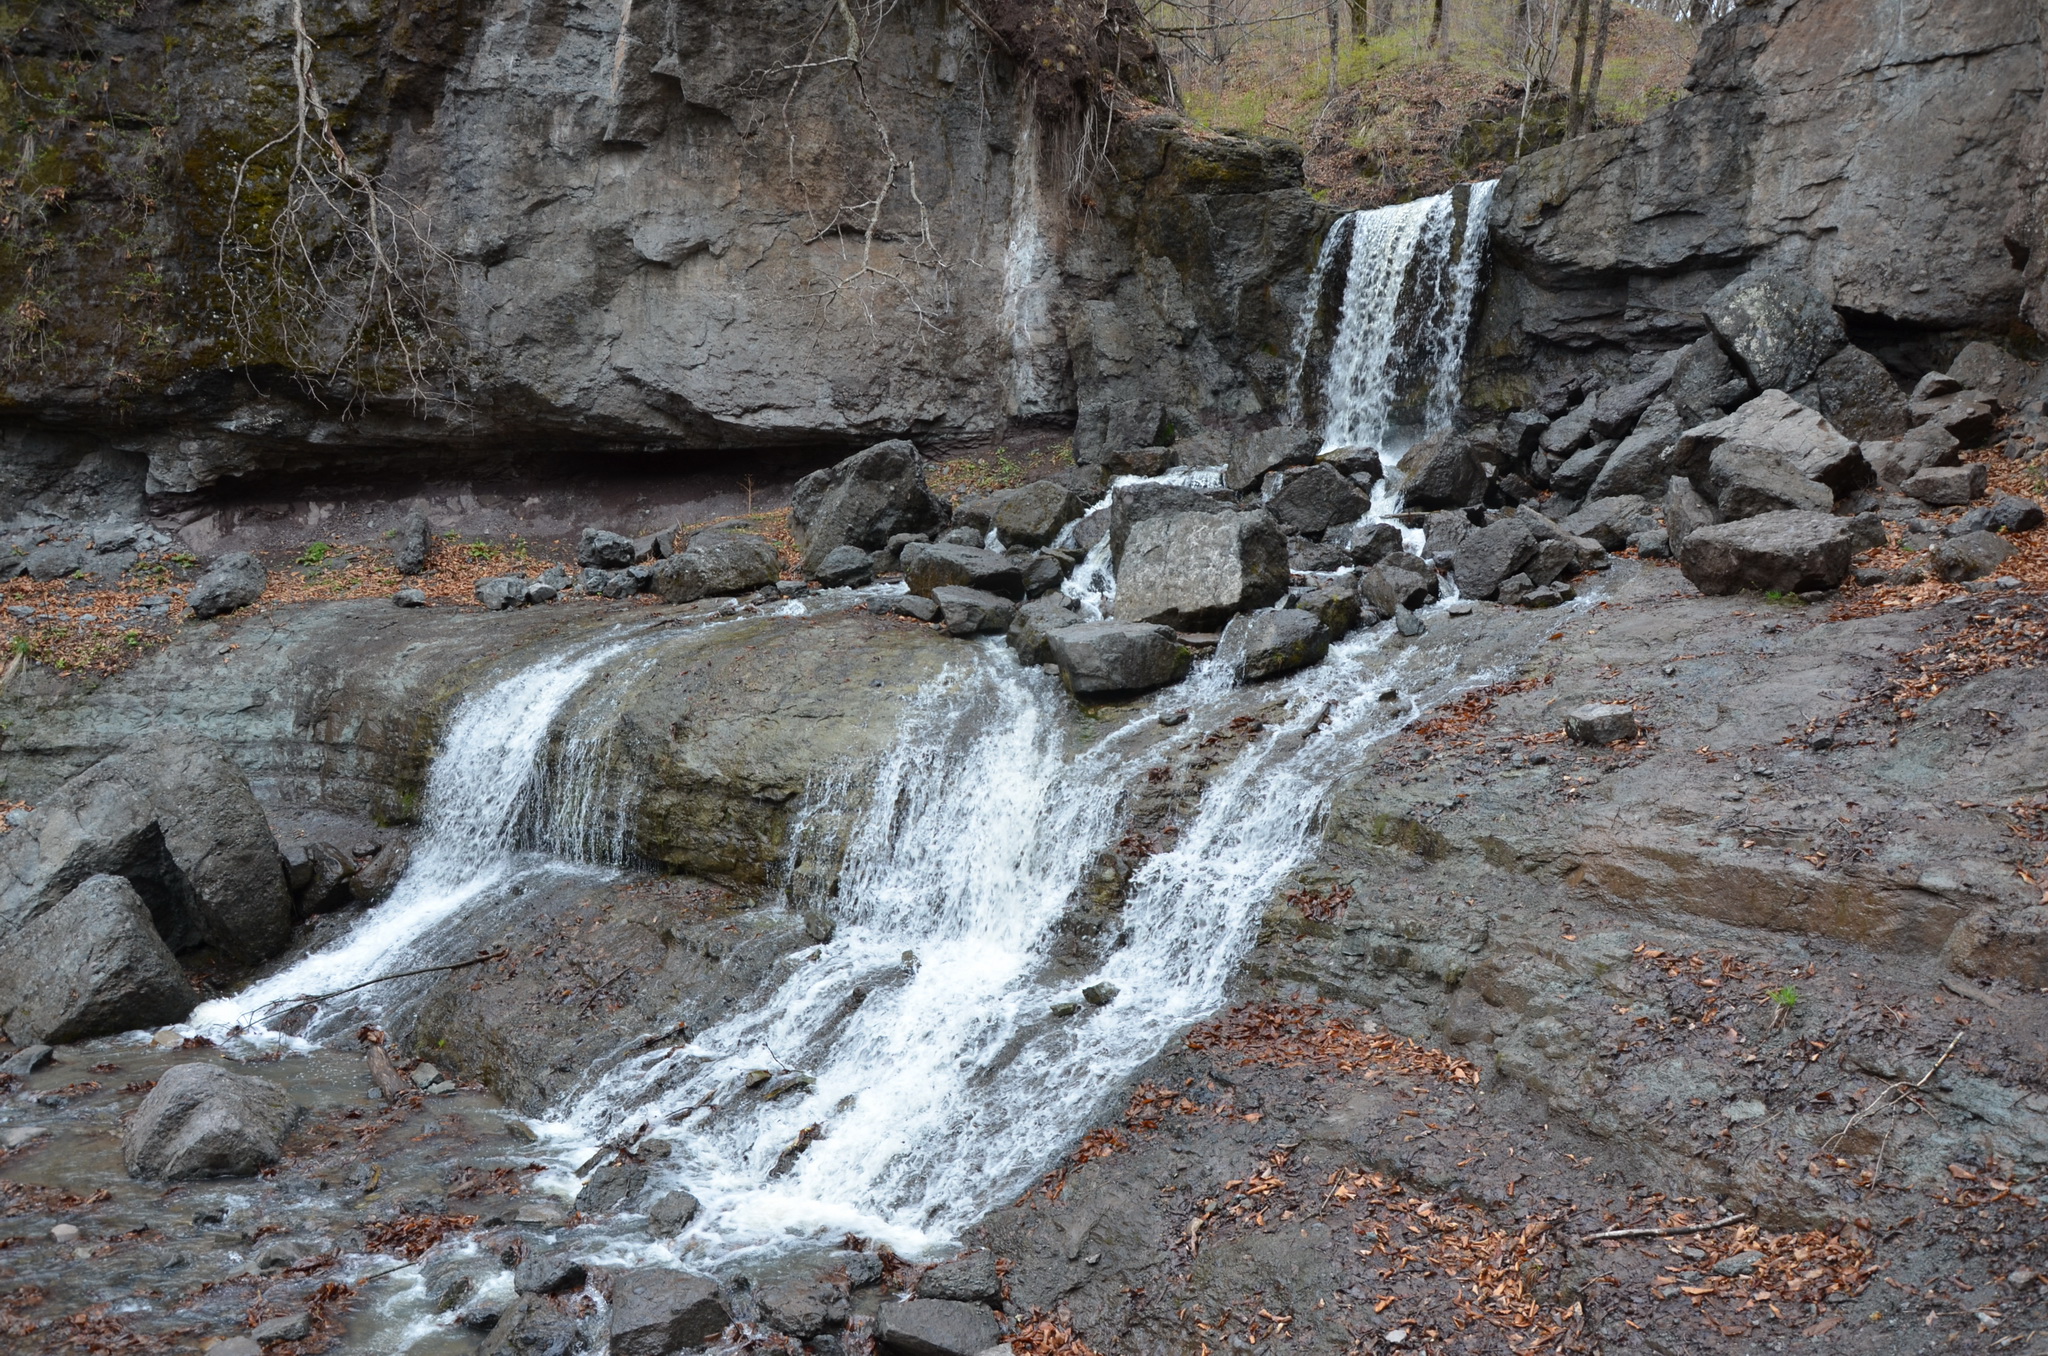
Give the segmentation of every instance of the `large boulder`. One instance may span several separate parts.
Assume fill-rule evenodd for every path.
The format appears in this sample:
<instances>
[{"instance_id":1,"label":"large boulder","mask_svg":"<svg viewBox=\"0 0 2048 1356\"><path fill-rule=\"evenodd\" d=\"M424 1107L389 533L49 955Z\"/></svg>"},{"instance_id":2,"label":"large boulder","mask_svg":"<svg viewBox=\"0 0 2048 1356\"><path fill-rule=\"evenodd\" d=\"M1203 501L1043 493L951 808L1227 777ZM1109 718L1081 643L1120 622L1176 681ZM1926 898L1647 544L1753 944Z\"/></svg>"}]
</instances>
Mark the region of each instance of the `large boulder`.
<instances>
[{"instance_id":1,"label":"large boulder","mask_svg":"<svg viewBox=\"0 0 2048 1356\"><path fill-rule=\"evenodd\" d=\"M1301 471L1286 473L1279 489L1265 501L1265 507L1284 526L1304 534L1319 534L1333 527L1355 522L1370 509L1370 496L1342 473L1325 463Z\"/></svg>"},{"instance_id":2,"label":"large boulder","mask_svg":"<svg viewBox=\"0 0 2048 1356\"><path fill-rule=\"evenodd\" d=\"M1983 341L1972 341L1947 366L1947 374L1963 388L1976 390L2010 408L2017 406L2032 390L2036 375L2035 369L1993 344Z\"/></svg>"},{"instance_id":3,"label":"large boulder","mask_svg":"<svg viewBox=\"0 0 2048 1356\"><path fill-rule=\"evenodd\" d=\"M41 545L29 552L21 566L21 572L37 582L47 582L72 576L85 568L88 562L86 553L82 547L73 542L58 542Z\"/></svg>"},{"instance_id":4,"label":"large boulder","mask_svg":"<svg viewBox=\"0 0 2048 1356\"><path fill-rule=\"evenodd\" d=\"M1848 342L1844 326L1828 300L1802 278L1786 272L1763 270L1743 276L1714 294L1702 309L1706 320L1739 369L1757 389L1785 391L1804 384Z\"/></svg>"},{"instance_id":5,"label":"large boulder","mask_svg":"<svg viewBox=\"0 0 2048 1356\"><path fill-rule=\"evenodd\" d=\"M478 1356L569 1356L583 1349L585 1345L576 1317L561 1303L544 1295L519 1295L499 1316L478 1351Z\"/></svg>"},{"instance_id":6,"label":"large boulder","mask_svg":"<svg viewBox=\"0 0 2048 1356\"><path fill-rule=\"evenodd\" d=\"M1330 533L1326 538L1327 542L1346 552L1354 564L1368 567L1404 549L1401 529L1395 524L1382 521L1361 521Z\"/></svg>"},{"instance_id":7,"label":"large boulder","mask_svg":"<svg viewBox=\"0 0 2048 1356\"><path fill-rule=\"evenodd\" d=\"M401 575L418 575L425 571L432 544L431 524L422 508L415 506L408 513L400 528L393 545L394 568Z\"/></svg>"},{"instance_id":8,"label":"large boulder","mask_svg":"<svg viewBox=\"0 0 2048 1356\"><path fill-rule=\"evenodd\" d=\"M1051 544L1067 524L1081 518L1087 507L1073 491L1056 481L1041 480L992 496L992 524L1005 546L1042 547Z\"/></svg>"},{"instance_id":9,"label":"large boulder","mask_svg":"<svg viewBox=\"0 0 2048 1356\"><path fill-rule=\"evenodd\" d=\"M1620 438L1634 428L1641 417L1669 386L1679 355L1676 351L1658 359L1648 374L1605 389L1592 399L1591 426L1596 437Z\"/></svg>"},{"instance_id":10,"label":"large boulder","mask_svg":"<svg viewBox=\"0 0 2048 1356\"><path fill-rule=\"evenodd\" d=\"M195 617L208 618L239 609L255 602L267 587L267 570L252 553L235 552L218 558L201 577L187 596L186 602Z\"/></svg>"},{"instance_id":11,"label":"large boulder","mask_svg":"<svg viewBox=\"0 0 2048 1356\"><path fill-rule=\"evenodd\" d=\"M1113 563L1120 561L1132 529L1140 522L1176 513L1226 513L1234 511L1235 505L1184 486L1142 482L1137 484L1118 486L1112 490L1107 515L1107 530Z\"/></svg>"},{"instance_id":12,"label":"large boulder","mask_svg":"<svg viewBox=\"0 0 2048 1356\"><path fill-rule=\"evenodd\" d=\"M1910 430L1896 439L1864 443L1859 450L1881 483L1894 486L1901 485L1921 470L1959 464L1960 441L1951 433L1937 425L1927 424Z\"/></svg>"},{"instance_id":13,"label":"large boulder","mask_svg":"<svg viewBox=\"0 0 2048 1356\"><path fill-rule=\"evenodd\" d=\"M780 574L780 558L772 542L749 532L733 530L699 533L685 550L660 562L653 568L652 587L667 603L691 602L704 597L748 593L775 582Z\"/></svg>"},{"instance_id":14,"label":"large boulder","mask_svg":"<svg viewBox=\"0 0 2048 1356\"><path fill-rule=\"evenodd\" d=\"M1580 448L1553 469L1550 474L1550 485L1560 496L1576 500L1586 496L1619 445L1613 440L1605 440Z\"/></svg>"},{"instance_id":15,"label":"large boulder","mask_svg":"<svg viewBox=\"0 0 2048 1356\"><path fill-rule=\"evenodd\" d=\"M1485 472L1469 435L1449 432L1422 439L1401 456L1399 468L1403 477L1400 487L1403 508L1421 510L1461 507L1476 502L1484 488Z\"/></svg>"},{"instance_id":16,"label":"large boulder","mask_svg":"<svg viewBox=\"0 0 2048 1356\"><path fill-rule=\"evenodd\" d=\"M1911 423L1904 396L1888 369L1876 357L1855 345L1847 345L1817 368L1812 381L1791 394L1815 408L1848 437L1861 441L1893 438L1906 431Z\"/></svg>"},{"instance_id":17,"label":"large boulder","mask_svg":"<svg viewBox=\"0 0 2048 1356\"><path fill-rule=\"evenodd\" d=\"M28 824L0 838L0 933L12 932L51 908L90 877L110 874L127 880L148 908L156 931L174 951L211 943L237 962L256 963L276 955L289 941L293 910L284 867L267 819L238 769L209 741L166 733L146 748L113 755L72 778L41 804Z\"/></svg>"},{"instance_id":18,"label":"large boulder","mask_svg":"<svg viewBox=\"0 0 2048 1356\"><path fill-rule=\"evenodd\" d=\"M1992 574L2014 554L2015 548L2003 537L1988 531L1973 531L1937 544L1931 553L1932 568L1937 577L1949 582L1961 582L1978 579Z\"/></svg>"},{"instance_id":19,"label":"large boulder","mask_svg":"<svg viewBox=\"0 0 2048 1356\"><path fill-rule=\"evenodd\" d=\"M1899 487L1903 493L1929 505L1944 507L1966 505L1983 496L1988 486L1988 470L1981 462L1947 467L1930 467L1915 473Z\"/></svg>"},{"instance_id":20,"label":"large boulder","mask_svg":"<svg viewBox=\"0 0 2048 1356\"><path fill-rule=\"evenodd\" d=\"M649 1268L618 1271L611 1278L610 1311L610 1347L612 1356L665 1356L702 1345L722 1332L733 1321L716 1280L688 1272Z\"/></svg>"},{"instance_id":21,"label":"large boulder","mask_svg":"<svg viewBox=\"0 0 2048 1356\"><path fill-rule=\"evenodd\" d=\"M1591 500L1566 518L1560 526L1563 532L1571 536L1591 539L1610 552L1621 549L1629 537L1658 526L1654 514L1642 496L1632 494Z\"/></svg>"},{"instance_id":22,"label":"large boulder","mask_svg":"<svg viewBox=\"0 0 2048 1356\"><path fill-rule=\"evenodd\" d=\"M174 1066L163 1074L135 1112L123 1138L123 1164L131 1177L148 1180L181 1180L252 1176L281 1160L284 1140L299 1114L287 1091L263 1078L231 1073L215 1064L192 1063Z\"/></svg>"},{"instance_id":23,"label":"large boulder","mask_svg":"<svg viewBox=\"0 0 2048 1356\"><path fill-rule=\"evenodd\" d=\"M1788 593L1834 588L1846 577L1855 549L1849 521L1821 511L1778 511L1728 523L1699 527L1687 536L1678 557L1683 574L1706 595L1723 595L1746 589Z\"/></svg>"},{"instance_id":24,"label":"large boulder","mask_svg":"<svg viewBox=\"0 0 2048 1356\"><path fill-rule=\"evenodd\" d=\"M938 604L942 623L949 634L963 636L1007 631L1018 609L1017 601L978 589L954 585L941 585L932 590L931 597Z\"/></svg>"},{"instance_id":25,"label":"large boulder","mask_svg":"<svg viewBox=\"0 0 2048 1356\"><path fill-rule=\"evenodd\" d=\"M1049 594L1019 607L1007 630L1006 640L1016 652L1020 664L1035 665L1052 662L1051 640L1052 633L1084 623L1072 600L1060 594Z\"/></svg>"},{"instance_id":26,"label":"large boulder","mask_svg":"<svg viewBox=\"0 0 2048 1356\"><path fill-rule=\"evenodd\" d=\"M1078 696L1143 691L1173 683L1185 676L1193 656L1168 626L1109 621L1080 624L1052 632L1048 639L1052 659L1069 691Z\"/></svg>"},{"instance_id":27,"label":"large boulder","mask_svg":"<svg viewBox=\"0 0 2048 1356\"><path fill-rule=\"evenodd\" d=\"M1258 485L1267 472L1285 467L1312 465L1321 449L1321 437L1306 430L1289 426L1253 434L1235 447L1223 474L1223 484L1232 491L1241 493Z\"/></svg>"},{"instance_id":28,"label":"large boulder","mask_svg":"<svg viewBox=\"0 0 2048 1356\"><path fill-rule=\"evenodd\" d=\"M920 1299L883 1304L876 1317L875 1340L884 1351L909 1356L980 1356L997 1343L1002 1331L993 1311L979 1304L940 1299Z\"/></svg>"},{"instance_id":29,"label":"large boulder","mask_svg":"<svg viewBox=\"0 0 2048 1356\"><path fill-rule=\"evenodd\" d=\"M1767 390L1725 417L1687 429L1677 438L1670 461L1672 471L1702 479L1713 451L1730 445L1779 454L1795 467L1799 474L1842 492L1869 481L1871 474L1856 444L1842 435L1827 419L1780 390Z\"/></svg>"},{"instance_id":30,"label":"large boulder","mask_svg":"<svg viewBox=\"0 0 2048 1356\"><path fill-rule=\"evenodd\" d=\"M1643 410L1633 430L1608 456L1585 494L1590 500L1628 494L1652 497L1666 485L1682 426L1676 407L1660 399Z\"/></svg>"},{"instance_id":31,"label":"large boulder","mask_svg":"<svg viewBox=\"0 0 2048 1356\"><path fill-rule=\"evenodd\" d=\"M798 481L791 496L791 528L802 551L805 569L812 570L837 546L852 545L870 551L882 549L893 535L927 532L944 525L947 514L927 491L922 465L914 446L905 440L882 442Z\"/></svg>"},{"instance_id":32,"label":"large boulder","mask_svg":"<svg viewBox=\"0 0 2048 1356\"><path fill-rule=\"evenodd\" d=\"M1538 553L1538 541L1530 526L1518 516L1503 518L1466 534L1457 548L1453 574L1460 593L1467 598L1490 599L1498 593L1502 581L1521 571Z\"/></svg>"},{"instance_id":33,"label":"large boulder","mask_svg":"<svg viewBox=\"0 0 2048 1356\"><path fill-rule=\"evenodd\" d=\"M1392 617L1401 609L1411 610L1423 606L1438 597L1440 586L1435 572L1419 558L1405 552L1396 552L1361 572L1358 581L1359 596L1363 602L1371 605L1380 617Z\"/></svg>"},{"instance_id":34,"label":"large boulder","mask_svg":"<svg viewBox=\"0 0 2048 1356\"><path fill-rule=\"evenodd\" d=\"M0 1024L17 1044L33 1041L69 1043L183 1020L196 1004L196 995L172 953L155 930L147 908L125 879L110 874L90 877L30 924L0 941Z\"/></svg>"},{"instance_id":35,"label":"large boulder","mask_svg":"<svg viewBox=\"0 0 2048 1356\"><path fill-rule=\"evenodd\" d=\"M1697 490L1689 480L1675 476L1669 479L1663 507L1669 547L1674 555L1678 554L1692 532L1721 521L1719 513Z\"/></svg>"},{"instance_id":36,"label":"large boulder","mask_svg":"<svg viewBox=\"0 0 2048 1356\"><path fill-rule=\"evenodd\" d=\"M1742 444L1729 444L1715 450L1709 460L1707 482L1723 520L1735 520L1783 510L1827 511L1833 506L1834 494L1826 487L1803 477L1783 454Z\"/></svg>"},{"instance_id":37,"label":"large boulder","mask_svg":"<svg viewBox=\"0 0 2048 1356\"><path fill-rule=\"evenodd\" d=\"M957 544L911 542L901 549L900 563L910 593L933 598L935 589L944 586L966 587L1021 601L1025 593L1022 562L1014 558L980 548Z\"/></svg>"},{"instance_id":38,"label":"large boulder","mask_svg":"<svg viewBox=\"0 0 2048 1356\"><path fill-rule=\"evenodd\" d=\"M640 554L633 539L614 531L586 526L579 536L576 557L578 565L584 568L623 569L635 564Z\"/></svg>"},{"instance_id":39,"label":"large boulder","mask_svg":"<svg viewBox=\"0 0 2048 1356\"><path fill-rule=\"evenodd\" d=\"M1332 636L1320 618L1311 612L1291 608L1277 611L1262 611L1234 617L1223 631L1218 648L1218 659L1240 682L1253 682L1283 675L1315 663L1326 657Z\"/></svg>"},{"instance_id":40,"label":"large boulder","mask_svg":"<svg viewBox=\"0 0 2048 1356\"><path fill-rule=\"evenodd\" d=\"M1284 594L1289 582L1287 542L1273 516L1262 511L1222 513L1184 512L1144 520L1132 528L1117 568L1113 614L1118 621L1164 624L1183 631L1218 631L1232 615L1270 604Z\"/></svg>"},{"instance_id":41,"label":"large boulder","mask_svg":"<svg viewBox=\"0 0 2048 1356\"><path fill-rule=\"evenodd\" d=\"M1680 351L1666 393L1683 424L1691 426L1719 418L1748 400L1754 393L1747 380L1736 371L1719 342L1709 333Z\"/></svg>"}]
</instances>

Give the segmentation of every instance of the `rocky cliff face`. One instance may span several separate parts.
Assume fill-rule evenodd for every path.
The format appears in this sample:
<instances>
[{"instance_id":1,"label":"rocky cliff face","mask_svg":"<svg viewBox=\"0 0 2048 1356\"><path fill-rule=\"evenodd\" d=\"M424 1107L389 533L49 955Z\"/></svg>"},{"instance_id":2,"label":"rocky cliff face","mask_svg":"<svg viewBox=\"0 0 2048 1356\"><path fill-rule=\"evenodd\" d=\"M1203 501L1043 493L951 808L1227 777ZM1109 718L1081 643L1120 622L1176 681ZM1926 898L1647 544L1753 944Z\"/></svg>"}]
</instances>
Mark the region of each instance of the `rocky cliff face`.
<instances>
[{"instance_id":1,"label":"rocky cliff face","mask_svg":"<svg viewBox=\"0 0 2048 1356\"><path fill-rule=\"evenodd\" d=\"M116 20L85 4L43 6L6 39L25 78L8 97L31 139L0 250L21 267L9 296L0 403L13 504L124 495L191 496L230 482L472 467L532 453L855 445L898 434L944 443L1131 399L1175 406L1183 424L1268 407L1316 214L1287 147L1186 133L1170 116L1123 120L1107 138L1040 111L1012 56L946 0L864 10L793 0L770 4L375 2L362 6L144 6ZM316 116L299 142L294 50L304 50L348 169L333 162ZM313 273L277 243L302 246L333 295L309 295Z\"/></svg>"},{"instance_id":2,"label":"rocky cliff face","mask_svg":"<svg viewBox=\"0 0 2048 1356\"><path fill-rule=\"evenodd\" d=\"M1702 300L1744 269L1773 265L1808 275L1849 322L1852 337L1902 371L1944 363L1970 337L2008 333L2028 287L2033 221L2025 209L2043 177L2037 130L2044 79L2038 5L1929 6L1905 1L1772 0L1747 4L1709 31L1688 85L1693 96L1636 128L1604 132L1532 155L1503 179L1492 209L1498 268L1475 349L1475 393L1485 404L1511 397L1534 359L1607 347L1669 347L1699 336Z\"/></svg>"}]
</instances>

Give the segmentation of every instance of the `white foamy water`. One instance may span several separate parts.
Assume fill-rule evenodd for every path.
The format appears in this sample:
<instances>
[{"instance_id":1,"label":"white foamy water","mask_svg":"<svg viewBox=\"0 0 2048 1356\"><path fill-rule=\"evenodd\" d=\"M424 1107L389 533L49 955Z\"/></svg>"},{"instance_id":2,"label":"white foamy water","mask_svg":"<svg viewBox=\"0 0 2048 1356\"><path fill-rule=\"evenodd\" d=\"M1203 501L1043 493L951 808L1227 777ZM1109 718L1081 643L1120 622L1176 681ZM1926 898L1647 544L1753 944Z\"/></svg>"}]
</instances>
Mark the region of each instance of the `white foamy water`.
<instances>
[{"instance_id":1,"label":"white foamy water","mask_svg":"<svg viewBox=\"0 0 2048 1356\"><path fill-rule=\"evenodd\" d=\"M343 937L231 997L207 1002L193 1013L191 1025L210 1028L259 1025L293 999L336 991L412 967L452 958L428 951L438 928L501 892L523 873L560 862L614 864L624 860L627 805L620 785L607 786L596 773L614 726L602 701L566 734L553 776L549 764L551 733L565 710L598 675L626 679L636 639L613 636L553 655L465 699L454 712L429 772L420 834L410 865L388 899L364 914ZM353 1012L377 1009L390 1001L390 992L370 993L321 1013L315 1031L332 1030ZM608 685L610 695L624 691L624 680Z\"/></svg>"}]
</instances>

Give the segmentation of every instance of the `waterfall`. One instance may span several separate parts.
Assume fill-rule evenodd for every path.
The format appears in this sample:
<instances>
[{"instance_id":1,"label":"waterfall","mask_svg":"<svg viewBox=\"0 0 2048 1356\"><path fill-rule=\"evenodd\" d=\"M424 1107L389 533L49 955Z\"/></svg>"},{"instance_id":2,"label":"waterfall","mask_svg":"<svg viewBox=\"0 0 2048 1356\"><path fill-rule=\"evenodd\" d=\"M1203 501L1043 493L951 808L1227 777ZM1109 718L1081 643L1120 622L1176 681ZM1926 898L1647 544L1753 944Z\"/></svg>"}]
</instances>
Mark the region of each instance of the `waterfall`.
<instances>
[{"instance_id":1,"label":"waterfall","mask_svg":"<svg viewBox=\"0 0 2048 1356\"><path fill-rule=\"evenodd\" d=\"M1090 748L1068 749L1064 695L1050 677L1017 667L1000 642L985 642L922 694L885 761L813 789L793 850L797 859L841 853L836 896L812 901L836 919L832 941L800 953L770 993L680 1050L631 1056L602 1074L567 1112L582 1144L649 1121L674 1148L666 1169L705 1206L675 1255L712 1261L863 1233L910 1252L931 1250L1025 1186L1100 1113L1105 1100L1179 1031L1217 1008L1275 890L1312 848L1328 788L1339 768L1418 709L1376 700L1390 682L1433 698L1450 674L1402 672L1417 652L1382 655L1383 629L1347 639L1324 664L1270 686L1292 713L1211 780L1192 819L1133 872L1107 949L1078 972L1062 967L1063 927L1101 854L1116 845L1124 790L1171 747L1190 745L1236 710L1214 666L1150 704L1195 710L1181 735L1164 736L1148 710ZM807 1073L811 1088L769 1100L746 1088L752 1071ZM1114 1002L1056 1017L1052 1006L1101 981L1117 987ZM810 1126L818 1135L800 1155L784 1155Z\"/></svg>"},{"instance_id":2,"label":"waterfall","mask_svg":"<svg viewBox=\"0 0 2048 1356\"><path fill-rule=\"evenodd\" d=\"M619 781L598 774L615 729L616 702L648 657L628 658L638 643L637 635L590 641L523 669L464 700L454 712L430 769L423 806L424 826L413 859L388 900L363 915L345 936L231 997L205 1003L190 1018L199 1027L257 1026L302 995L334 992L379 976L449 958L433 945L437 926L490 900L533 866L566 863L616 865L625 861L628 805ZM315 1033L344 1029L361 1008L346 1006L320 1012ZM558 719L584 696L557 750L549 746ZM382 985L362 998L376 1010L388 1009L394 990ZM598 678L608 679L594 698L584 692Z\"/></svg>"},{"instance_id":3,"label":"waterfall","mask_svg":"<svg viewBox=\"0 0 2048 1356\"><path fill-rule=\"evenodd\" d=\"M1350 213L1331 228L1317 261L1296 335L1296 372L1290 400L1299 416L1319 400L1325 446L1370 446L1388 452L1416 436L1447 427L1459 398L1463 355L1485 256L1486 220L1494 186L1490 180L1410 203ZM1333 271L1344 269L1343 289L1335 311L1326 372L1318 387L1310 379L1310 355L1319 349L1323 329L1331 324L1323 297Z\"/></svg>"}]
</instances>

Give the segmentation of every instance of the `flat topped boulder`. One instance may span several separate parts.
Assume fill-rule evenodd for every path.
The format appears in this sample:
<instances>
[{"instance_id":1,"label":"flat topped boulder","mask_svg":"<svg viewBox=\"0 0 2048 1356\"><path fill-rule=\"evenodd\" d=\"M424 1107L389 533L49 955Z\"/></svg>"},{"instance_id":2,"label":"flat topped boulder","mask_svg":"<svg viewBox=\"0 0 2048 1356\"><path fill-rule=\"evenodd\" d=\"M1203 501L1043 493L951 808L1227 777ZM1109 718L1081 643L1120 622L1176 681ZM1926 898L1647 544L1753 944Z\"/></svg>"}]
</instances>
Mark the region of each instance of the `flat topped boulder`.
<instances>
[{"instance_id":1,"label":"flat topped boulder","mask_svg":"<svg viewBox=\"0 0 2048 1356\"><path fill-rule=\"evenodd\" d=\"M1235 617L1223 631L1217 652L1218 658L1239 681L1254 682L1280 676L1321 661L1328 653L1332 635L1319 616L1306 610L1290 609L1257 612Z\"/></svg>"},{"instance_id":2,"label":"flat topped boulder","mask_svg":"<svg viewBox=\"0 0 2048 1356\"><path fill-rule=\"evenodd\" d=\"M1024 595L1023 565L1019 560L978 547L944 542L933 544L913 542L902 547L900 561L909 592L931 598L937 588L947 586L965 587L1020 601Z\"/></svg>"},{"instance_id":3,"label":"flat topped boulder","mask_svg":"<svg viewBox=\"0 0 2048 1356\"><path fill-rule=\"evenodd\" d=\"M1280 523L1300 533L1316 535L1334 527L1355 522L1370 509L1370 496L1339 471L1328 465L1317 465L1307 469L1286 473L1282 485L1264 505Z\"/></svg>"},{"instance_id":4,"label":"flat topped boulder","mask_svg":"<svg viewBox=\"0 0 2048 1356\"><path fill-rule=\"evenodd\" d=\"M1220 514L1234 511L1236 505L1185 486L1147 482L1115 487L1111 492L1106 521L1112 562L1120 562L1133 528L1141 522L1178 513L1205 513Z\"/></svg>"},{"instance_id":5,"label":"flat topped boulder","mask_svg":"<svg viewBox=\"0 0 2048 1356\"><path fill-rule=\"evenodd\" d=\"M1321 449L1321 438L1312 432L1296 427L1281 427L1253 434L1235 447L1223 472L1223 484L1233 491L1242 492L1256 486L1268 471L1289 466L1306 466L1314 463Z\"/></svg>"},{"instance_id":6,"label":"flat topped boulder","mask_svg":"<svg viewBox=\"0 0 2048 1356\"><path fill-rule=\"evenodd\" d=\"M1041 480L991 496L993 504L992 524L1005 546L1043 547L1051 544L1066 525L1082 516L1087 507L1071 489L1054 480Z\"/></svg>"},{"instance_id":7,"label":"flat topped boulder","mask_svg":"<svg viewBox=\"0 0 2048 1356\"><path fill-rule=\"evenodd\" d=\"M1132 528L1116 572L1117 591L1112 612L1119 621L1163 624L1182 631L1218 631L1232 615L1267 605L1284 594L1289 583L1288 542L1270 513L1229 513L1183 512L1145 520Z\"/></svg>"},{"instance_id":8,"label":"flat topped boulder","mask_svg":"<svg viewBox=\"0 0 2048 1356\"><path fill-rule=\"evenodd\" d=\"M1192 652L1180 643L1172 628L1161 625L1109 621L1080 624L1050 632L1045 642L1068 690L1078 696L1144 691L1174 682L1184 677L1192 660Z\"/></svg>"},{"instance_id":9,"label":"flat topped boulder","mask_svg":"<svg viewBox=\"0 0 2048 1356\"><path fill-rule=\"evenodd\" d=\"M260 1077L231 1073L217 1065L195 1063L175 1066L165 1072L139 1106L123 1140L123 1162L129 1175L138 1179L179 1180L252 1176L281 1160L284 1140L299 1113L286 1090Z\"/></svg>"},{"instance_id":10,"label":"flat topped boulder","mask_svg":"<svg viewBox=\"0 0 2048 1356\"><path fill-rule=\"evenodd\" d=\"M1684 575L1703 593L1720 596L1746 589L1788 593L1835 588L1848 573L1855 548L1849 520L1818 512L1790 510L1765 513L1738 521L1697 527L1686 535L1678 560Z\"/></svg>"},{"instance_id":11,"label":"flat topped boulder","mask_svg":"<svg viewBox=\"0 0 2048 1356\"><path fill-rule=\"evenodd\" d=\"M1570 738L1579 743L1591 745L1603 745L1634 739L1640 730L1633 708L1626 705L1607 703L1592 703L1575 708L1567 716L1566 729Z\"/></svg>"},{"instance_id":12,"label":"flat topped boulder","mask_svg":"<svg viewBox=\"0 0 2048 1356\"><path fill-rule=\"evenodd\" d=\"M943 1299L918 1299L884 1304L876 1317L875 1340L884 1351L910 1356L979 1356L997 1344L1002 1332L993 1311L979 1304Z\"/></svg>"},{"instance_id":13,"label":"flat topped boulder","mask_svg":"<svg viewBox=\"0 0 2048 1356\"><path fill-rule=\"evenodd\" d=\"M729 596L748 592L774 583L780 574L779 555L772 543L755 533L737 530L700 532L685 550L662 561L652 571L651 586L668 603L690 602L709 596Z\"/></svg>"}]
</instances>

